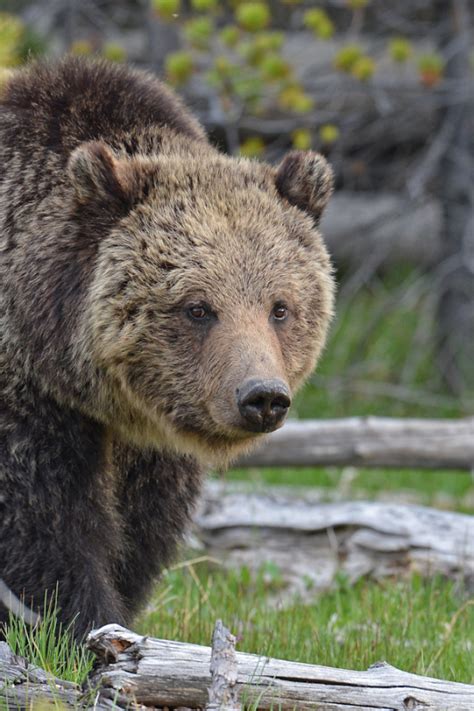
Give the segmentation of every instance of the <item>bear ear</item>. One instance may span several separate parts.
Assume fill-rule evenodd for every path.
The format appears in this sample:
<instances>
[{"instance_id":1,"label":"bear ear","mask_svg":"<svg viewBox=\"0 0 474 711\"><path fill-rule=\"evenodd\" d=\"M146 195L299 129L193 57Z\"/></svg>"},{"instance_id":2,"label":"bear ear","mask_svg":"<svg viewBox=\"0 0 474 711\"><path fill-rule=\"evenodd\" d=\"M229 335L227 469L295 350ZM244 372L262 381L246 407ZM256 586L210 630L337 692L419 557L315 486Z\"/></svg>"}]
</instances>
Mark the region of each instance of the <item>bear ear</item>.
<instances>
[{"instance_id":1,"label":"bear ear","mask_svg":"<svg viewBox=\"0 0 474 711\"><path fill-rule=\"evenodd\" d=\"M314 152L292 151L285 156L276 171L275 182L278 192L292 204L309 213L318 221L333 191L334 185L334 178L332 169L322 155Z\"/></svg>"},{"instance_id":2,"label":"bear ear","mask_svg":"<svg viewBox=\"0 0 474 711\"><path fill-rule=\"evenodd\" d=\"M68 166L68 172L75 189L76 199L82 204L94 201L113 201L130 204L133 179L128 174L126 162L117 160L107 146L100 141L90 141L82 144L74 150L69 159Z\"/></svg>"}]
</instances>

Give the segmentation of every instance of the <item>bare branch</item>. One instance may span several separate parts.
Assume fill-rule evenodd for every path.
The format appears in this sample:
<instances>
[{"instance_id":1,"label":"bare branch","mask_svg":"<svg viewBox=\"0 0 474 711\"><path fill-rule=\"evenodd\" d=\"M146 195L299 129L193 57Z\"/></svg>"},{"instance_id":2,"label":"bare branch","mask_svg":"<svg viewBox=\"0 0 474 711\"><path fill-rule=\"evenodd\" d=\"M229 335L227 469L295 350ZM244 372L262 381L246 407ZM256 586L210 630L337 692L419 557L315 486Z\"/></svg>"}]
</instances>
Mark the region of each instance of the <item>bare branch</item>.
<instances>
[{"instance_id":1,"label":"bare branch","mask_svg":"<svg viewBox=\"0 0 474 711\"><path fill-rule=\"evenodd\" d=\"M13 614L17 617L23 618L27 624L32 625L32 626L38 623L40 619L40 615L29 608L16 596L4 582L1 578L0 581L0 602Z\"/></svg>"}]
</instances>

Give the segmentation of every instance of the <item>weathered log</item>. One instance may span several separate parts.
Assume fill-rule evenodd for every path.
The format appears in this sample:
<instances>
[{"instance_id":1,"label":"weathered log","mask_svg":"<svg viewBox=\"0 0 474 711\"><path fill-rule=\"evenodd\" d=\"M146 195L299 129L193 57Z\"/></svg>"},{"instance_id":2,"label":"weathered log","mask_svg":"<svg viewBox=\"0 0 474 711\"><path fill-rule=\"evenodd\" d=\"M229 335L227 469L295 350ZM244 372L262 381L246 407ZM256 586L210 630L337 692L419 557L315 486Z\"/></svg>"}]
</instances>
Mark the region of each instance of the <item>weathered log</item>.
<instances>
[{"instance_id":1,"label":"weathered log","mask_svg":"<svg viewBox=\"0 0 474 711\"><path fill-rule=\"evenodd\" d=\"M5 642L0 642L0 707L12 710L30 710L37 702L60 704L64 707L75 707L82 695L79 686L71 682L60 680L37 666L30 663L25 659L14 654Z\"/></svg>"},{"instance_id":2,"label":"weathered log","mask_svg":"<svg viewBox=\"0 0 474 711\"><path fill-rule=\"evenodd\" d=\"M343 571L352 582L367 575L376 578L408 574L414 571L427 575L439 573L452 578L469 579L474 578L474 517L420 506L358 501L323 503L285 492L265 488L265 492L253 492L232 486L209 483L195 520L197 536L208 554L232 568L244 566L257 570L270 561L278 567L287 587L280 593L290 597L296 592L302 597L314 596L315 591L330 588L337 573Z\"/></svg>"},{"instance_id":3,"label":"weathered log","mask_svg":"<svg viewBox=\"0 0 474 711\"><path fill-rule=\"evenodd\" d=\"M310 709L355 711L375 709L382 711L417 709L445 711L471 711L474 706L474 686L444 681L403 672L385 663L375 664L366 671L353 671L279 660L251 654L237 653L238 672L236 685L242 701L259 709L304 710ZM98 699L114 699L118 707L134 705L202 708L206 705L211 678L210 672L211 648L202 646L143 637L112 623L90 633L87 646L98 656L99 665L91 681L98 687Z\"/></svg>"},{"instance_id":4,"label":"weathered log","mask_svg":"<svg viewBox=\"0 0 474 711\"><path fill-rule=\"evenodd\" d=\"M401 419L374 417L356 417L347 419L290 421L280 430L268 436L262 446L250 455L239 460L236 467L263 467L345 465L371 467L454 468L471 470L474 466L474 417L459 420Z\"/></svg>"}]
</instances>

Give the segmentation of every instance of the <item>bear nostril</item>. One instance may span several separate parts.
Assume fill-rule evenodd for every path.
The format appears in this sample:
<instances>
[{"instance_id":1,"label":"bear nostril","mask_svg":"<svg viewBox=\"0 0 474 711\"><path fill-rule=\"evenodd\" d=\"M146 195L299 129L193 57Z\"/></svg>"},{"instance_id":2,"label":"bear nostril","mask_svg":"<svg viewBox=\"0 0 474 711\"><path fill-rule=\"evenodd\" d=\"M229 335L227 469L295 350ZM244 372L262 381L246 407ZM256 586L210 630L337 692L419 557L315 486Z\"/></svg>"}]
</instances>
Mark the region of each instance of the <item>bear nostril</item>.
<instances>
[{"instance_id":1,"label":"bear nostril","mask_svg":"<svg viewBox=\"0 0 474 711\"><path fill-rule=\"evenodd\" d=\"M280 395L280 396L275 397L271 404L272 408L275 408L288 409L291 403L291 402L288 396L284 395Z\"/></svg>"},{"instance_id":2,"label":"bear nostril","mask_svg":"<svg viewBox=\"0 0 474 711\"><path fill-rule=\"evenodd\" d=\"M277 428L282 422L291 403L288 388L284 382L279 380L257 380L253 379L248 381L239 389L238 404L245 428L255 432L271 431Z\"/></svg>"},{"instance_id":3,"label":"bear nostril","mask_svg":"<svg viewBox=\"0 0 474 711\"><path fill-rule=\"evenodd\" d=\"M266 409L267 405L267 402L264 397L260 396L247 400L246 404L251 407L253 407L262 412Z\"/></svg>"}]
</instances>

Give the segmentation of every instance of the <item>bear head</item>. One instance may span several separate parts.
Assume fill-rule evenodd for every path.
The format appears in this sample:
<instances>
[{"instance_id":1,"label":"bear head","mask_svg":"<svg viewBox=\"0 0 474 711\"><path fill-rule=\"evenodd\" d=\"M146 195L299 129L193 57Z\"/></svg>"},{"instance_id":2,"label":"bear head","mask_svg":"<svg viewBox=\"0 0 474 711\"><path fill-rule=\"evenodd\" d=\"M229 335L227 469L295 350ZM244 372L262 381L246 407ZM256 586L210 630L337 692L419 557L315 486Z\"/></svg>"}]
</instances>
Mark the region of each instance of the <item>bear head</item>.
<instances>
[{"instance_id":1,"label":"bear head","mask_svg":"<svg viewBox=\"0 0 474 711\"><path fill-rule=\"evenodd\" d=\"M332 172L322 155L291 151L276 168L250 160L227 157L198 142L181 151L161 146L161 153L129 156L99 141L80 145L70 157L68 170L78 208L113 209L121 214L113 229L101 240L84 318L90 357L102 375L113 410L105 419L130 441L146 446L169 447L223 465L245 450L263 434L282 425L295 392L315 366L324 343L333 308L332 266L318 230L318 221L332 191Z\"/></svg>"}]
</instances>

